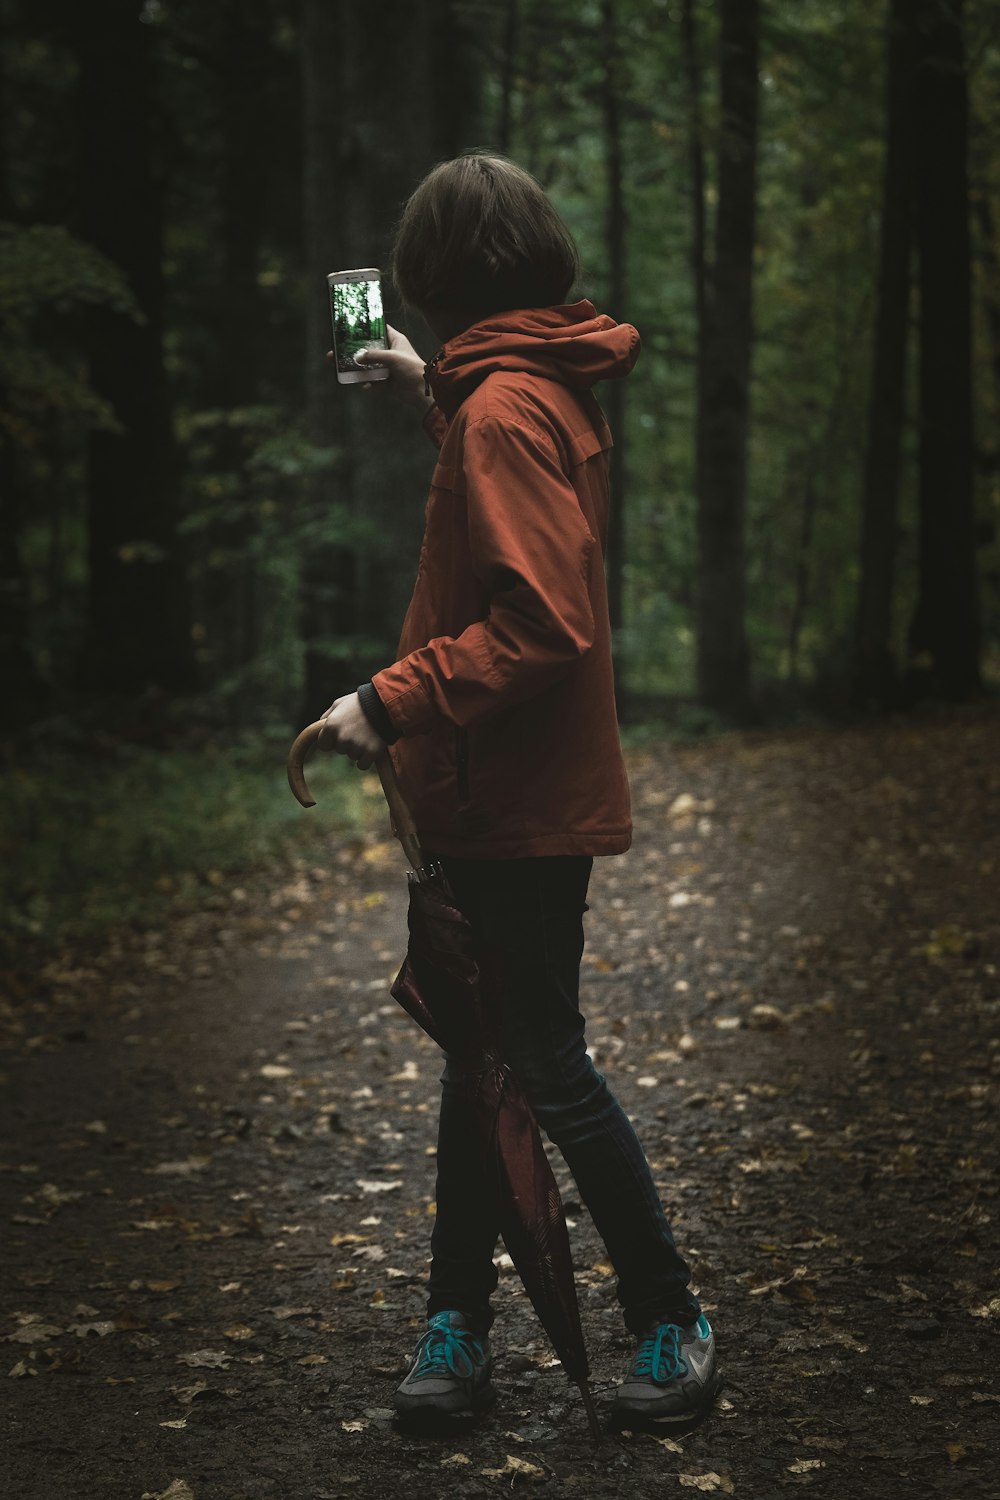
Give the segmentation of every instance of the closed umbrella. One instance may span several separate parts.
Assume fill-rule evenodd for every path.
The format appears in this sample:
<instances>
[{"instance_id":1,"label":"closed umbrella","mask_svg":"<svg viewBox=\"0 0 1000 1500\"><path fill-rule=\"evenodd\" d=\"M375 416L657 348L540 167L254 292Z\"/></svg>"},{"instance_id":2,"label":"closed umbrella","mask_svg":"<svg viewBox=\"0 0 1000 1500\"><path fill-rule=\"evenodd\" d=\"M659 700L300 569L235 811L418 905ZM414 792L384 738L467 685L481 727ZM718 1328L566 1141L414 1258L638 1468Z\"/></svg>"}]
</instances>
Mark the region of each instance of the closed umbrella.
<instances>
[{"instance_id":1,"label":"closed umbrella","mask_svg":"<svg viewBox=\"0 0 1000 1500\"><path fill-rule=\"evenodd\" d=\"M558 1189L533 1112L517 1078L499 1054L493 1018L481 986L474 931L461 910L439 862L425 859L411 814L401 794L390 757L383 750L375 761L399 840L409 862L408 948L390 993L436 1042L458 1062L471 1090L481 1134L484 1163L494 1184L502 1239L567 1374L580 1388L592 1434L600 1441L600 1427L588 1381L589 1365L581 1328L566 1221ZM301 731L288 756L288 780L293 793L304 807L315 806L304 779L304 757L324 726L320 720Z\"/></svg>"}]
</instances>

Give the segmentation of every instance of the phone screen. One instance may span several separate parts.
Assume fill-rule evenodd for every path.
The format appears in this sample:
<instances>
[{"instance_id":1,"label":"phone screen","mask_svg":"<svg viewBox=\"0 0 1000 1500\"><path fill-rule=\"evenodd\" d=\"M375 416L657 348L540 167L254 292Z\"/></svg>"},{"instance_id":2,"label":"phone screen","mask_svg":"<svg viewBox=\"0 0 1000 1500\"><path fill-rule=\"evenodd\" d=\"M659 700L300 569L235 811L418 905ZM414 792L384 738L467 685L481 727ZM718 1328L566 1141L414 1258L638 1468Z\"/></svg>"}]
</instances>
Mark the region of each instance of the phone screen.
<instances>
[{"instance_id":1,"label":"phone screen","mask_svg":"<svg viewBox=\"0 0 1000 1500\"><path fill-rule=\"evenodd\" d=\"M357 352L366 348L386 348L386 334L380 283L376 280L334 282L330 287L337 366L340 371L358 370L354 357Z\"/></svg>"}]
</instances>

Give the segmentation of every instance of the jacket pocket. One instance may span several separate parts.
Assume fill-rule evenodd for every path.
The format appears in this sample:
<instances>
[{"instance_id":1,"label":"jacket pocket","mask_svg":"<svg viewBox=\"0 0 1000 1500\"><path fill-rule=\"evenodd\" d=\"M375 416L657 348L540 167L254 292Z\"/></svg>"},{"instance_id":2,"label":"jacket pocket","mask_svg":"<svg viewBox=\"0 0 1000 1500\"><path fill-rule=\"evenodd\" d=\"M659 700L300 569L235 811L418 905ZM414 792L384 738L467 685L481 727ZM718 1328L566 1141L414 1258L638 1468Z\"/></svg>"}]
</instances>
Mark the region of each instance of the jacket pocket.
<instances>
[{"instance_id":1,"label":"jacket pocket","mask_svg":"<svg viewBox=\"0 0 1000 1500\"><path fill-rule=\"evenodd\" d=\"M468 740L468 730L460 725L455 727L455 751L457 787L459 800L464 802L469 800Z\"/></svg>"}]
</instances>

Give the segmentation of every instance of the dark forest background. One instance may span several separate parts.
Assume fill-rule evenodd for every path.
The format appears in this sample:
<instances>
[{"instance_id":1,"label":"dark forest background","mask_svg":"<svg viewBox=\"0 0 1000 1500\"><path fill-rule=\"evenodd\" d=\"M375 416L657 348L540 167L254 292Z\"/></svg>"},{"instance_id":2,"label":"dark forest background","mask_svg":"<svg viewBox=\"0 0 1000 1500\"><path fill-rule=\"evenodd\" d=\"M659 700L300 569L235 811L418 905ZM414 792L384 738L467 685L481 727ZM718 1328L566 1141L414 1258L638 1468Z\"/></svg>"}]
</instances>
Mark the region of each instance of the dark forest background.
<instances>
[{"instance_id":1,"label":"dark forest background","mask_svg":"<svg viewBox=\"0 0 1000 1500\"><path fill-rule=\"evenodd\" d=\"M338 387L331 366L327 271L385 262L405 196L434 161L472 147L503 150L537 174L579 239L585 271L578 292L642 332L643 354L630 380L598 390L614 430L615 520L608 563L620 712L625 736L909 712L921 705L995 697L1000 683L1000 30L993 0L591 0L430 0L363 6L328 0L0 0L4 42L0 89L0 650L4 703L3 866L12 945L44 943L194 899L283 842L318 839L282 785L289 736L392 659L416 564L432 451L416 420L382 391ZM339 763L324 767L326 804L349 830L379 788ZM435 341L386 285L386 315L429 357Z\"/></svg>"}]
</instances>

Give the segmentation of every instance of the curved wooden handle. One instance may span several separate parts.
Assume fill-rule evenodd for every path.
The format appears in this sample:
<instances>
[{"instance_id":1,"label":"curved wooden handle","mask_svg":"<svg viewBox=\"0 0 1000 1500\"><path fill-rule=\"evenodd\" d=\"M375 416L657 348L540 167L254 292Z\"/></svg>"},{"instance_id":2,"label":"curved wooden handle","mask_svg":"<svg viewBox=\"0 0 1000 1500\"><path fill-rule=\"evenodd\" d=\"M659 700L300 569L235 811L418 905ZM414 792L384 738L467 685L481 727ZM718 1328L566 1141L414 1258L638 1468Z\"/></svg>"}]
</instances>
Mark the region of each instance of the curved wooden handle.
<instances>
[{"instance_id":1,"label":"curved wooden handle","mask_svg":"<svg viewBox=\"0 0 1000 1500\"><path fill-rule=\"evenodd\" d=\"M306 754L316 741L325 721L319 720L311 724L301 731L293 743L287 759L287 775L290 788L293 794L303 807L308 808L316 805L307 786L304 773L304 762Z\"/></svg>"},{"instance_id":2,"label":"curved wooden handle","mask_svg":"<svg viewBox=\"0 0 1000 1500\"><path fill-rule=\"evenodd\" d=\"M394 767L386 748L375 757L375 763L392 818L395 833L412 868L418 869L426 862L419 844L415 822L399 787ZM305 780L304 763L306 755L315 743L323 727L324 721L318 720L303 729L292 744L287 761L287 773L290 789L303 807L308 808L316 805Z\"/></svg>"}]
</instances>

